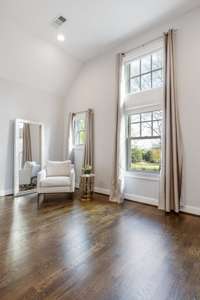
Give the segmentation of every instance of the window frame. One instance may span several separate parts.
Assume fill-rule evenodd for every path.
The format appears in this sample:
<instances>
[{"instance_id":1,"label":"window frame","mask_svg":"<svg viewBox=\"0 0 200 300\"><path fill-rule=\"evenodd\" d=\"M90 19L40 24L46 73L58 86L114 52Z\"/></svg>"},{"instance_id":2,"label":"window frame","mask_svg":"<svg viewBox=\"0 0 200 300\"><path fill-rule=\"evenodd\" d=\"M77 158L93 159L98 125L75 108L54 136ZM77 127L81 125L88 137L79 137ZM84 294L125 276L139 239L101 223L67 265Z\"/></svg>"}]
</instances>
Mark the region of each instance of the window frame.
<instances>
[{"instance_id":1,"label":"window frame","mask_svg":"<svg viewBox=\"0 0 200 300\"><path fill-rule=\"evenodd\" d=\"M136 124L138 123L141 124L146 122L150 122L153 124L154 121L152 116L150 121L141 121L141 114L151 112L153 117L153 113L153 112L158 111L162 111L162 108L160 104L156 105L147 106L135 109L130 109L132 110L127 111L126 116L126 171L135 175L154 176L158 177L159 175L160 177L160 171L154 171L140 170L136 170L130 167L131 163L131 150L130 152L131 146L131 140L143 140L148 139L146 140L155 139L160 139L162 145L162 134L159 136L141 136L141 128L142 126L140 124L140 136L138 137L133 137L129 136L130 127L129 120L130 116L136 114L140 114L140 122L132 122ZM162 117L159 121L163 121ZM152 125L152 129L153 131L153 127Z\"/></svg>"},{"instance_id":2,"label":"window frame","mask_svg":"<svg viewBox=\"0 0 200 300\"><path fill-rule=\"evenodd\" d=\"M126 94L129 95L135 94L143 92L153 90L151 89L163 88L163 86L157 87L153 87L153 73L160 71L162 71L162 78L164 78L164 67L163 65L159 68L154 69L152 68L153 62L152 58L153 54L158 52L161 51L163 55L163 47L159 47L158 49L153 50L150 52L134 58L130 60L125 63L125 69L126 89ZM142 78L142 76L150 74L151 78L151 88L143 90L141 86ZM146 72L142 72L142 58L149 56L150 56L151 61L150 65L151 63L150 71ZM132 76L131 75L131 63L135 61L139 61L139 71L138 75ZM131 80L136 79L134 78L139 78L139 83L140 81L139 87L139 91L135 92L131 91Z\"/></svg>"},{"instance_id":3,"label":"window frame","mask_svg":"<svg viewBox=\"0 0 200 300\"><path fill-rule=\"evenodd\" d=\"M74 122L73 128L74 132L73 136L74 142L74 147L77 148L81 147L85 145L85 141L84 143L80 143L80 134L81 132L85 132L85 136L86 134L86 118L85 120L86 116L85 113L76 113L75 118L74 116L74 120L73 124ZM77 122L81 120L84 120L84 129L77 128ZM77 117L81 115L84 115L84 118L78 118L80 117ZM78 135L78 139L79 143L76 143L77 139L77 135Z\"/></svg>"}]
</instances>

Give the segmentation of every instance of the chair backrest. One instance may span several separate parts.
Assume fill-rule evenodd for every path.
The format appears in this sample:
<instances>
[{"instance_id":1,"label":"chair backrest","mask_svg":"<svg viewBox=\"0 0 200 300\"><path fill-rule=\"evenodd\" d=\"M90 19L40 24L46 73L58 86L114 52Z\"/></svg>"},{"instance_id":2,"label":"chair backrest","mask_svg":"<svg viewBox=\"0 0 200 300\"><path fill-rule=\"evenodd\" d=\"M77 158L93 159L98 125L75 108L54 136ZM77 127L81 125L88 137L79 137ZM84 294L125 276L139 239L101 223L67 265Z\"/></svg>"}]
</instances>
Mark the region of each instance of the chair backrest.
<instances>
[{"instance_id":1,"label":"chair backrest","mask_svg":"<svg viewBox=\"0 0 200 300\"><path fill-rule=\"evenodd\" d=\"M24 166L25 169L29 168L33 168L36 164L36 162L34 161L26 161L24 165Z\"/></svg>"},{"instance_id":2,"label":"chair backrest","mask_svg":"<svg viewBox=\"0 0 200 300\"><path fill-rule=\"evenodd\" d=\"M58 176L70 176L70 172L72 167L71 161L69 160L65 160L67 161L47 161L46 165L46 169L47 177Z\"/></svg>"}]
</instances>

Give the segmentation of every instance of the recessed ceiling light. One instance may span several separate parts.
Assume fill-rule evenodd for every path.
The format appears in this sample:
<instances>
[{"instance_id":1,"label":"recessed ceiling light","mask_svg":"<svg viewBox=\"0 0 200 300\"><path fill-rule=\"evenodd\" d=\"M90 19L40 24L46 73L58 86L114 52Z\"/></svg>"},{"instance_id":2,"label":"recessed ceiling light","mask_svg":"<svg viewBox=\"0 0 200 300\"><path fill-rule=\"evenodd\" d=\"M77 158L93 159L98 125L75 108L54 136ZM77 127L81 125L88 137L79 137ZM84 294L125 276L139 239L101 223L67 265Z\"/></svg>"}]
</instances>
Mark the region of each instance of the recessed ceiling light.
<instances>
[{"instance_id":1,"label":"recessed ceiling light","mask_svg":"<svg viewBox=\"0 0 200 300\"><path fill-rule=\"evenodd\" d=\"M65 40L65 36L61 33L57 35L57 40L60 42L64 42Z\"/></svg>"}]
</instances>

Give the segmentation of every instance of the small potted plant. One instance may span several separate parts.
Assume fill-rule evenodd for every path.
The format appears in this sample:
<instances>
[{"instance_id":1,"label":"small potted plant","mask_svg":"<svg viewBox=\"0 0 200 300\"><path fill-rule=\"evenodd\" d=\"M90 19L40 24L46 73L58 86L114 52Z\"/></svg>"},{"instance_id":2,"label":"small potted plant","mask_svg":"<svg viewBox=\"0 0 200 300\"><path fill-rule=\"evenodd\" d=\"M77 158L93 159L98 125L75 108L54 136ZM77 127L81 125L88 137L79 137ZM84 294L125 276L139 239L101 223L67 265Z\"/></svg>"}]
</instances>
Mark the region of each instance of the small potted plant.
<instances>
[{"instance_id":1,"label":"small potted plant","mask_svg":"<svg viewBox=\"0 0 200 300\"><path fill-rule=\"evenodd\" d=\"M92 170L92 166L90 165L86 165L86 166L82 168L83 174L91 174Z\"/></svg>"}]
</instances>

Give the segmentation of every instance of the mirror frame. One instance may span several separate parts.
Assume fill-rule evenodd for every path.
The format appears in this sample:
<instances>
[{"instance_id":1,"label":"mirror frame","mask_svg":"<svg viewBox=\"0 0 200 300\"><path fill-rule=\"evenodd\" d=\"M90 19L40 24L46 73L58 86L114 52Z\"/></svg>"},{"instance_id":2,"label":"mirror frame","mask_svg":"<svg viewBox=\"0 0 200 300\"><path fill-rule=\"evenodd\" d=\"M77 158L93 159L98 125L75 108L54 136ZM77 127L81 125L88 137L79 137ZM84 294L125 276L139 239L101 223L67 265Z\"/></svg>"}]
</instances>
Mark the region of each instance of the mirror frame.
<instances>
[{"instance_id":1,"label":"mirror frame","mask_svg":"<svg viewBox=\"0 0 200 300\"><path fill-rule=\"evenodd\" d=\"M17 140L18 133L19 123L28 123L28 124L41 126L41 137L40 135L41 141L40 153L41 159L41 169L43 169L44 165L44 124L40 122L36 122L22 119L15 119L14 141L14 196L20 196L28 194L35 193L36 191L36 189L29 190L25 191L19 191L19 170L18 151L18 138Z\"/></svg>"}]
</instances>

